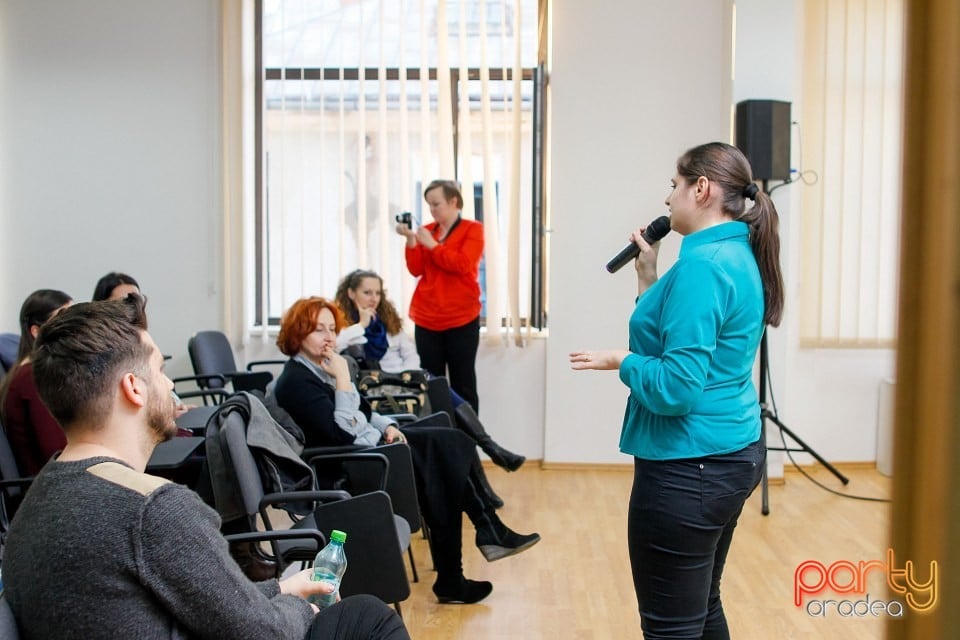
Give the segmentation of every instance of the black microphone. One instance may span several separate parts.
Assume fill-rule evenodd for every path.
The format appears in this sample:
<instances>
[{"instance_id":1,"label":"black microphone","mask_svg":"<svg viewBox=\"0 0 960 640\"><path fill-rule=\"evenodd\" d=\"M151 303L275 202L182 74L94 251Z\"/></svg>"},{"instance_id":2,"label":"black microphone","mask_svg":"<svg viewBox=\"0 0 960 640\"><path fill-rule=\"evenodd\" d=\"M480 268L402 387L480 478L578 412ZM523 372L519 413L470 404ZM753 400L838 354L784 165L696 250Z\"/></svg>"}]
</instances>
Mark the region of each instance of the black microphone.
<instances>
[{"instance_id":1,"label":"black microphone","mask_svg":"<svg viewBox=\"0 0 960 640\"><path fill-rule=\"evenodd\" d=\"M661 216L650 223L645 229L641 237L649 244L653 244L663 238L671 231L670 220L669 216ZM641 249L634 243L630 243L606 264L606 270L611 273L614 273L639 255Z\"/></svg>"}]
</instances>

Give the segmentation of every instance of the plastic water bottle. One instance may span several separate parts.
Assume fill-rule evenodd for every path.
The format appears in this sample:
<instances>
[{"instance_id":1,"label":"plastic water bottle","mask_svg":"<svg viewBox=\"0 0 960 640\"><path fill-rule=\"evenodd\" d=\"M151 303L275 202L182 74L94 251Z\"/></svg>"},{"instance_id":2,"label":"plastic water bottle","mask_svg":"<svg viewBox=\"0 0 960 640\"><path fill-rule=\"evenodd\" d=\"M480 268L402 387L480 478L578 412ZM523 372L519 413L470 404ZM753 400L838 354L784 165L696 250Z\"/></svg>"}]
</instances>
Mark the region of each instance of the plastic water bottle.
<instances>
[{"instance_id":1,"label":"plastic water bottle","mask_svg":"<svg viewBox=\"0 0 960 640\"><path fill-rule=\"evenodd\" d=\"M334 585L334 591L329 594L319 594L311 597L310 601L319 607L324 608L336 603L340 582L347 568L347 560L343 546L347 536L343 531L333 530L330 537L330 541L317 555L314 562L312 580L327 582Z\"/></svg>"}]
</instances>

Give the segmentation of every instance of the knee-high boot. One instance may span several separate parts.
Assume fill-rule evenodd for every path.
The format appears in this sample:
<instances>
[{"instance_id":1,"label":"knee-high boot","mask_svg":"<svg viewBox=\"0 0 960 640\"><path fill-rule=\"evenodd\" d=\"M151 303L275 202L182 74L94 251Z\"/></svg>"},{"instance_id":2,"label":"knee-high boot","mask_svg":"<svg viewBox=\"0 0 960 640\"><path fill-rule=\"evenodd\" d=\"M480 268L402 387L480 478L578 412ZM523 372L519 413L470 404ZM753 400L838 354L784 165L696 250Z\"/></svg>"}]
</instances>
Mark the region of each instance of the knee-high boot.
<instances>
[{"instance_id":1,"label":"knee-high boot","mask_svg":"<svg viewBox=\"0 0 960 640\"><path fill-rule=\"evenodd\" d=\"M489 563L521 552L540 541L539 533L519 534L504 524L497 515L492 504L484 499L479 488L476 471L471 469L464 495L464 510L476 528L476 545Z\"/></svg>"},{"instance_id":2,"label":"knee-high boot","mask_svg":"<svg viewBox=\"0 0 960 640\"><path fill-rule=\"evenodd\" d=\"M475 455L472 463L472 474L476 482L477 488L481 493L482 497L486 499L494 508L498 509L504 506L504 501L496 493L491 486L484 470L478 456Z\"/></svg>"},{"instance_id":3,"label":"knee-high boot","mask_svg":"<svg viewBox=\"0 0 960 640\"><path fill-rule=\"evenodd\" d=\"M462 569L462 527L448 523L441 526L430 526L430 544L437 575L433 590L441 604L471 604L482 600L492 592L491 582L469 580L464 577Z\"/></svg>"},{"instance_id":4,"label":"knee-high boot","mask_svg":"<svg viewBox=\"0 0 960 640\"><path fill-rule=\"evenodd\" d=\"M479 418L470 405L464 401L454 411L456 425L474 440L481 449L492 459L494 463L508 471L516 471L525 461L525 457L511 452L498 445L486 431Z\"/></svg>"}]
</instances>

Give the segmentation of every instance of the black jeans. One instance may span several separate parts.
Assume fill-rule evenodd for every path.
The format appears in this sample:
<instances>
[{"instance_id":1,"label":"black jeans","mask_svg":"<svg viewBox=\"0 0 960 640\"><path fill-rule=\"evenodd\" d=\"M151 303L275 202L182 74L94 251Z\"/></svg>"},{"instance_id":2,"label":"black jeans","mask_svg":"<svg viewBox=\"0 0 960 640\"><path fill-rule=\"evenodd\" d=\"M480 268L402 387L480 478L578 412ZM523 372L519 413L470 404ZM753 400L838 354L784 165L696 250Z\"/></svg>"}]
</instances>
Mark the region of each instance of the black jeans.
<instances>
[{"instance_id":1,"label":"black jeans","mask_svg":"<svg viewBox=\"0 0 960 640\"><path fill-rule=\"evenodd\" d=\"M479 405L475 365L479 342L479 317L464 325L441 331L434 331L415 325L415 341L422 367L434 376L446 376L449 370L450 387L473 407L474 411L479 413Z\"/></svg>"},{"instance_id":2,"label":"black jeans","mask_svg":"<svg viewBox=\"0 0 960 640\"><path fill-rule=\"evenodd\" d=\"M767 449L759 441L737 452L694 459L659 461L635 459L635 477L629 505L628 526L629 551L642 628L646 640L684 638L710 640L727 640L729 635L720 597L721 575L737 521L745 501L760 481Z\"/></svg>"}]
</instances>

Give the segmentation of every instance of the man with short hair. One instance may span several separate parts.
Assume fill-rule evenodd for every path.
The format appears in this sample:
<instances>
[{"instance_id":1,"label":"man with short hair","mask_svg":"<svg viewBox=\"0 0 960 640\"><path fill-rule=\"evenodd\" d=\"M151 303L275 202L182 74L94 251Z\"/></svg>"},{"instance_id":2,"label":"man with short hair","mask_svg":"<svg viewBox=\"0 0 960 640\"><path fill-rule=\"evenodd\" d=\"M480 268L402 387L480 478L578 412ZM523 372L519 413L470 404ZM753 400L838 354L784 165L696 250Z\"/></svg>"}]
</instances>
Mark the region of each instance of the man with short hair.
<instances>
[{"instance_id":1,"label":"man with short hair","mask_svg":"<svg viewBox=\"0 0 960 640\"><path fill-rule=\"evenodd\" d=\"M35 479L11 525L3 561L3 578L7 596L23 638L372 638L409 639L402 622L385 604L370 596L351 597L320 612L303 598L332 590L331 584L311 581L309 569L281 581L250 582L230 556L215 512L186 487L143 473L155 445L176 435L172 383L163 371L163 357L147 332L142 298L131 297L124 301L78 304L43 326L33 356L34 374L40 396L63 427L68 442L60 457L48 463Z\"/></svg>"}]
</instances>

